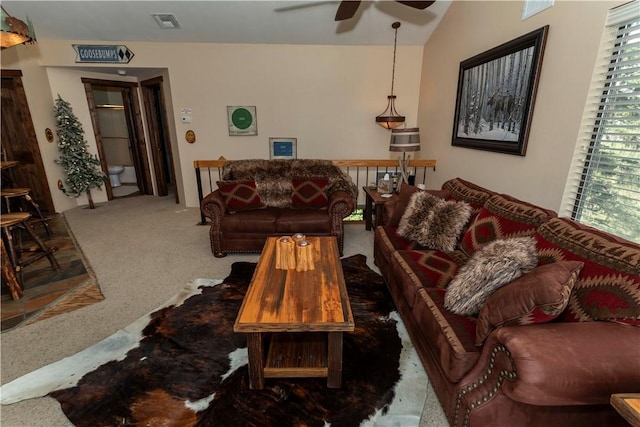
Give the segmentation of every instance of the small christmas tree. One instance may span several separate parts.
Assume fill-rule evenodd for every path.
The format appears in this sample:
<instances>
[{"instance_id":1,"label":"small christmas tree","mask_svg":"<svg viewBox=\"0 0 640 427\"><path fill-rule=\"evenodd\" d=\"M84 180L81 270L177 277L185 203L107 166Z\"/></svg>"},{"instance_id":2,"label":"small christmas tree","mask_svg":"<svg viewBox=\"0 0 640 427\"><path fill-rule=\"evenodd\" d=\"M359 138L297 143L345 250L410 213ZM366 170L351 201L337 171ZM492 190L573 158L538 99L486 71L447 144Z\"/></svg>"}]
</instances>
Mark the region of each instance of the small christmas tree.
<instances>
[{"instance_id":1,"label":"small christmas tree","mask_svg":"<svg viewBox=\"0 0 640 427\"><path fill-rule=\"evenodd\" d=\"M96 155L90 154L87 149L88 145L84 138L84 132L81 124L75 116L69 103L65 101L58 95L55 104L55 114L57 126L56 132L58 139L57 145L62 157L54 161L62 165L67 176L65 180L66 188L61 189L68 197L77 197L84 193L87 195L90 209L95 209L90 189L95 188L101 188L103 183L107 178L100 168L100 162Z\"/></svg>"}]
</instances>

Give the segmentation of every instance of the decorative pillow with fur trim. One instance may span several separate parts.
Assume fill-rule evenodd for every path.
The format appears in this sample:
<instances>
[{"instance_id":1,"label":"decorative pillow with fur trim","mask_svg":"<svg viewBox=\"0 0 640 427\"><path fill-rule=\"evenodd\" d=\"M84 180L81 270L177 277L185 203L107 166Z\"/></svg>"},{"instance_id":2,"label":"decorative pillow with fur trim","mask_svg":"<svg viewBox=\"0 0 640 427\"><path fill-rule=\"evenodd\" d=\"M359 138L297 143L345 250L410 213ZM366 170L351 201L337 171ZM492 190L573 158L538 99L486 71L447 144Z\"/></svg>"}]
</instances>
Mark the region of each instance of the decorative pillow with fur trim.
<instances>
[{"instance_id":1,"label":"decorative pillow with fur trim","mask_svg":"<svg viewBox=\"0 0 640 427\"><path fill-rule=\"evenodd\" d=\"M572 290L585 263L576 261L561 261L540 266L512 282L495 291L486 301L482 308L478 317L476 331L476 345L480 346L491 332L503 326L508 326L546 323L558 317L567 307Z\"/></svg>"},{"instance_id":2,"label":"decorative pillow with fur trim","mask_svg":"<svg viewBox=\"0 0 640 427\"><path fill-rule=\"evenodd\" d=\"M318 178L292 178L292 207L300 209L319 209L326 208L328 204L327 188L329 180L326 178L316 177Z\"/></svg>"},{"instance_id":3,"label":"decorative pillow with fur trim","mask_svg":"<svg viewBox=\"0 0 640 427\"><path fill-rule=\"evenodd\" d=\"M400 221L398 228L398 234L431 249L439 250L445 252L451 252L455 250L460 235L471 214L471 206L465 202L446 201L426 192L417 192L412 195L406 210Z\"/></svg>"},{"instance_id":4,"label":"decorative pillow with fur trim","mask_svg":"<svg viewBox=\"0 0 640 427\"><path fill-rule=\"evenodd\" d=\"M293 192L291 180L289 178L279 175L272 175L265 173L258 173L255 177L256 187L262 201L266 206L280 208L286 208L291 207L292 193Z\"/></svg>"},{"instance_id":5,"label":"decorative pillow with fur trim","mask_svg":"<svg viewBox=\"0 0 640 427\"><path fill-rule=\"evenodd\" d=\"M222 194L228 212L231 214L242 211L261 209L266 207L262 202L256 188L256 185L254 181L218 181L217 184L221 194Z\"/></svg>"},{"instance_id":6,"label":"decorative pillow with fur trim","mask_svg":"<svg viewBox=\"0 0 640 427\"><path fill-rule=\"evenodd\" d=\"M399 196L388 221L387 225L395 227L398 227L400 221L410 201L412 195L417 192L423 191L416 187L403 183L400 188ZM446 190L423 190L439 198L445 199L449 196L449 192Z\"/></svg>"},{"instance_id":7,"label":"decorative pillow with fur trim","mask_svg":"<svg viewBox=\"0 0 640 427\"><path fill-rule=\"evenodd\" d=\"M445 308L456 314L470 316L477 314L489 296L500 287L511 282L536 267L538 260L536 246L536 240L532 237L523 237L497 240L489 243L473 254L469 261L462 267L450 283L445 296Z\"/></svg>"},{"instance_id":8,"label":"decorative pillow with fur trim","mask_svg":"<svg viewBox=\"0 0 640 427\"><path fill-rule=\"evenodd\" d=\"M444 201L426 192L415 192L411 197L406 209L400 220L397 231L397 234L408 239L419 243L426 239L429 225L432 220L434 213L434 209L437 204L444 203Z\"/></svg>"}]
</instances>

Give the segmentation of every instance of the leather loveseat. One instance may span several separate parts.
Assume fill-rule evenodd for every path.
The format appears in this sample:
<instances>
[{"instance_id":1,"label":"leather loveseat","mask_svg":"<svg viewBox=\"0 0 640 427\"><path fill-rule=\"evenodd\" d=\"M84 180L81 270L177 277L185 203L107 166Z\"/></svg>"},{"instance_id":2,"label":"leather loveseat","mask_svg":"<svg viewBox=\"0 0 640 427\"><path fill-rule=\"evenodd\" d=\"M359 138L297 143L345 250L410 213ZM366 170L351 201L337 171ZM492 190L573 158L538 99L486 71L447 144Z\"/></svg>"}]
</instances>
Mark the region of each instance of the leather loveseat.
<instances>
[{"instance_id":1,"label":"leather loveseat","mask_svg":"<svg viewBox=\"0 0 640 427\"><path fill-rule=\"evenodd\" d=\"M233 252L261 252L267 237L300 233L307 235L332 235L336 237L341 255L343 250L344 236L343 219L353 212L357 198L357 189L348 175L330 161L309 159L279 160L246 160L230 161L223 166L218 188L201 200L201 211L210 221L210 234L211 250L217 258Z\"/></svg>"},{"instance_id":2,"label":"leather loveseat","mask_svg":"<svg viewBox=\"0 0 640 427\"><path fill-rule=\"evenodd\" d=\"M427 191L451 203L466 202L470 213L453 248L448 251L431 249L407 237L408 211L417 189L403 185L399 198L386 204L387 223L375 229L374 258L383 275L451 426L627 426L610 404L611 393L640 392L640 245L558 216L554 212L457 178L446 182L439 191ZM451 300L458 294L446 295L454 287L472 285L469 273L494 264L485 259L479 265L474 263L487 248L507 242L532 243L538 261L518 277L489 294L477 313L456 314ZM508 258L514 253L504 249L491 255Z\"/></svg>"}]
</instances>

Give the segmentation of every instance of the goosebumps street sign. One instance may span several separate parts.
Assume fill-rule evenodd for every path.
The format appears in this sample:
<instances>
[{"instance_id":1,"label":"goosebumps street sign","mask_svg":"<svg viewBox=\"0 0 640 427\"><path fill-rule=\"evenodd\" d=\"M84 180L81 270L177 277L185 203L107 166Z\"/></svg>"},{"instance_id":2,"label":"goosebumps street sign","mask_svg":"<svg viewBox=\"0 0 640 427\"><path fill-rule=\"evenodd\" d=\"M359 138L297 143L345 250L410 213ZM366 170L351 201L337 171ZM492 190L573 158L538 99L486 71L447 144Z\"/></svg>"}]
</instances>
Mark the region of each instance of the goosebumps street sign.
<instances>
[{"instance_id":1,"label":"goosebumps street sign","mask_svg":"<svg viewBox=\"0 0 640 427\"><path fill-rule=\"evenodd\" d=\"M135 54L123 45L82 45L74 44L73 47L77 54L75 62L80 63L128 63Z\"/></svg>"}]
</instances>

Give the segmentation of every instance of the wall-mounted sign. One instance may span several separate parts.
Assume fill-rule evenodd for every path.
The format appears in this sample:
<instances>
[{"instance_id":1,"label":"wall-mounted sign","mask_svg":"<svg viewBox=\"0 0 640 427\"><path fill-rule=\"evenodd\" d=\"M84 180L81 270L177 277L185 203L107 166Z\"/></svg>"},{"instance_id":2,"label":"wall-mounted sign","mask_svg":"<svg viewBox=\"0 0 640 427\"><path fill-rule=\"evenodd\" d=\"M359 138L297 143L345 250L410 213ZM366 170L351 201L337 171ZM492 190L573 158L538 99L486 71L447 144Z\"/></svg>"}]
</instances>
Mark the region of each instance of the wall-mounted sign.
<instances>
[{"instance_id":1,"label":"wall-mounted sign","mask_svg":"<svg viewBox=\"0 0 640 427\"><path fill-rule=\"evenodd\" d=\"M77 54L75 63L128 63L135 54L124 45L80 45L74 44L73 47Z\"/></svg>"},{"instance_id":2,"label":"wall-mounted sign","mask_svg":"<svg viewBox=\"0 0 640 427\"><path fill-rule=\"evenodd\" d=\"M257 131L256 106L227 106L228 119L229 135L234 136L242 135L243 136L252 135L257 135Z\"/></svg>"}]
</instances>

